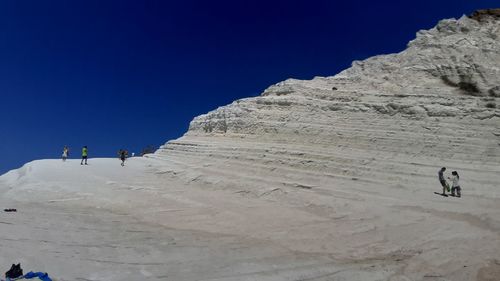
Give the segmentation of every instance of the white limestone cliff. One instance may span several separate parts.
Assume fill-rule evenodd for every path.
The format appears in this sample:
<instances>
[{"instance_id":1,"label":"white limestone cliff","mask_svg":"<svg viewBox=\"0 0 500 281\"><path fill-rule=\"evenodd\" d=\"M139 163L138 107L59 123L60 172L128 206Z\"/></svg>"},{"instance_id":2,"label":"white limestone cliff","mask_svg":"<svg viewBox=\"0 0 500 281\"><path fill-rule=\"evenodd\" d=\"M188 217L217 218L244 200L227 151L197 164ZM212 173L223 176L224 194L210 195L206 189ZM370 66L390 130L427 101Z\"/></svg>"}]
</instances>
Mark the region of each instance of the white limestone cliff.
<instances>
[{"instance_id":1,"label":"white limestone cliff","mask_svg":"<svg viewBox=\"0 0 500 281\"><path fill-rule=\"evenodd\" d=\"M0 222L0 267L19 261L26 268L49 272L57 280L133 280L218 281L241 280L277 281L294 280L357 280L402 281L415 280L492 281L500 275L500 10L477 11L469 17L441 21L434 29L419 32L404 52L369 58L332 77L317 77L309 81L290 79L271 86L258 97L239 100L195 118L185 136L167 143L152 155L129 158L123 168L117 159L89 159L89 165L80 165L79 160L39 160L0 176L0 205L19 210L13 213L5 213ZM442 197L433 193L441 191L436 172L442 165L459 172L463 198Z\"/></svg>"},{"instance_id":2,"label":"white limestone cliff","mask_svg":"<svg viewBox=\"0 0 500 281\"><path fill-rule=\"evenodd\" d=\"M470 166L474 166L473 172L479 176L468 178L470 185L479 188L494 189L499 181L500 161L500 22L495 15L484 15L477 18L464 16L457 20L449 19L440 21L435 28L418 32L416 37L402 53L378 56L354 63L352 67L332 77L317 77L309 81L290 79L271 86L258 97L242 99L195 118L191 123L188 131L182 138L169 142L156 152L157 157L189 167L198 180L209 179L214 172L224 174L226 169L218 164L229 164L228 174L218 185L234 182L263 181L272 189L281 182L306 182L310 185L317 185L325 181L330 182L340 178L396 186L418 186L434 183L436 167L447 166L467 173ZM486 174L494 179L485 181Z\"/></svg>"}]
</instances>

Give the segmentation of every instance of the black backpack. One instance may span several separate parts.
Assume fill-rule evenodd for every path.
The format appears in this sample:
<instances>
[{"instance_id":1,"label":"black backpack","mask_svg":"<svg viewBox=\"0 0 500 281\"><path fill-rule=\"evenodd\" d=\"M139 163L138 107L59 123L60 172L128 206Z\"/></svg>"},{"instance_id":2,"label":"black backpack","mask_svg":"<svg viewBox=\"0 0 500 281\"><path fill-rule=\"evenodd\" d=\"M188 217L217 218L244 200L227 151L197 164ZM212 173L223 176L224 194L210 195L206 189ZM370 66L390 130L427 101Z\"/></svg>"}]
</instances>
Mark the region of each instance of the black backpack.
<instances>
[{"instance_id":1,"label":"black backpack","mask_svg":"<svg viewBox=\"0 0 500 281\"><path fill-rule=\"evenodd\" d=\"M20 264L14 265L16 264L12 264L11 268L5 273L5 277L8 278L17 278L23 276L23 271L20 266Z\"/></svg>"}]
</instances>

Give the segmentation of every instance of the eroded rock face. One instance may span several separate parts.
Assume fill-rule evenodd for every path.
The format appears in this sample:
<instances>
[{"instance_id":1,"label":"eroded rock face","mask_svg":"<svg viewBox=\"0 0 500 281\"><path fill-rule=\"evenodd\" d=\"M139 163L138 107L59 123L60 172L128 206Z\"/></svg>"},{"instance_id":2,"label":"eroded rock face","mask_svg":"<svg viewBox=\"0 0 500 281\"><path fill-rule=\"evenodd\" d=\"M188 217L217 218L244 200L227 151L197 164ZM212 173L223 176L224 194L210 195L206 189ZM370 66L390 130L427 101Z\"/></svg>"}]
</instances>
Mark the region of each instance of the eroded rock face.
<instances>
[{"instance_id":1,"label":"eroded rock face","mask_svg":"<svg viewBox=\"0 0 500 281\"><path fill-rule=\"evenodd\" d=\"M476 11L472 14L469 17L478 21L496 20L500 19L500 9L484 9L482 10L478 10Z\"/></svg>"},{"instance_id":2,"label":"eroded rock face","mask_svg":"<svg viewBox=\"0 0 500 281\"><path fill-rule=\"evenodd\" d=\"M478 179L468 179L479 187L492 188L497 183L482 180L486 173L500 182L500 177L492 172L500 170L500 24L497 10L479 11L470 17L441 20L434 29L419 31L406 50L397 54L375 56L366 60L353 62L352 67L332 77L317 77L308 81L289 79L271 86L258 97L242 99L195 118L190 125L189 131L180 139L169 142L156 152L155 156L174 161L180 170L187 169L186 176L211 183L211 174L221 174L225 180L217 180L217 185L230 186L234 184L263 187L289 184L310 186L360 180L365 184L418 185L435 181L436 166L449 166L459 170L467 169L476 171Z\"/></svg>"}]
</instances>

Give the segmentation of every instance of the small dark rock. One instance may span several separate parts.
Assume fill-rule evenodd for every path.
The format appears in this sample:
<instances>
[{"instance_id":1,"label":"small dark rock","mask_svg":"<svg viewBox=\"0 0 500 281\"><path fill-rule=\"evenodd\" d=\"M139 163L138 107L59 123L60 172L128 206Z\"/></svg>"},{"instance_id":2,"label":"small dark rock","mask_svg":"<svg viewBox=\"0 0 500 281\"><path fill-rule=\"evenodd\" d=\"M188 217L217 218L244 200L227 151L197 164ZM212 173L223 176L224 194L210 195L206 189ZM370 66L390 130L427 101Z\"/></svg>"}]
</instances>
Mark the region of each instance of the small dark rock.
<instances>
[{"instance_id":1,"label":"small dark rock","mask_svg":"<svg viewBox=\"0 0 500 281\"><path fill-rule=\"evenodd\" d=\"M489 102L484 105L488 108L496 108L496 104L493 102Z\"/></svg>"}]
</instances>

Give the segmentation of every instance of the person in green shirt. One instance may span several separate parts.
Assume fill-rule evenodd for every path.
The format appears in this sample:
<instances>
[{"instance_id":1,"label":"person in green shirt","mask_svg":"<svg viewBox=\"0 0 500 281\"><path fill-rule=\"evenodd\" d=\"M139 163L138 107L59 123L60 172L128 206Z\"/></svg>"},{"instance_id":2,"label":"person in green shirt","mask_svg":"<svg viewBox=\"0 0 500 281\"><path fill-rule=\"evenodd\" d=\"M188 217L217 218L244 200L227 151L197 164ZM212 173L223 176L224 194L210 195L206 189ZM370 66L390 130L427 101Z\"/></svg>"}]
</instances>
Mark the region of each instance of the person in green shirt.
<instances>
[{"instance_id":1,"label":"person in green shirt","mask_svg":"<svg viewBox=\"0 0 500 281\"><path fill-rule=\"evenodd\" d=\"M87 146L84 146L82 149L82 156L81 165L85 164L86 166L87 164L88 151Z\"/></svg>"}]
</instances>

